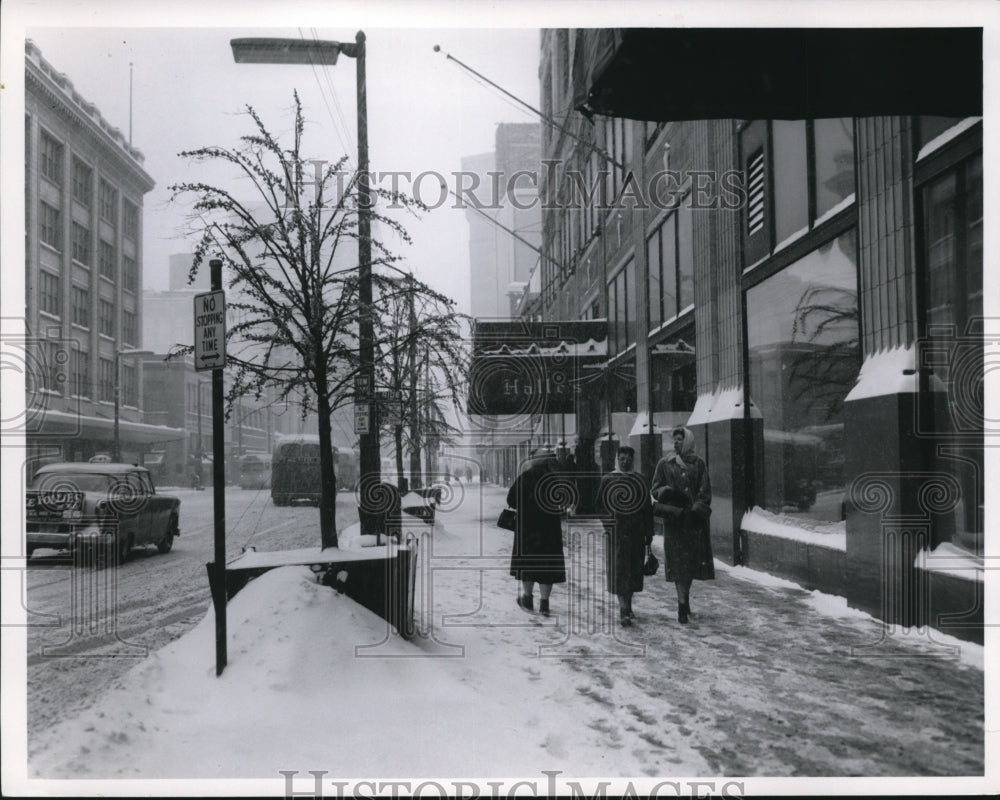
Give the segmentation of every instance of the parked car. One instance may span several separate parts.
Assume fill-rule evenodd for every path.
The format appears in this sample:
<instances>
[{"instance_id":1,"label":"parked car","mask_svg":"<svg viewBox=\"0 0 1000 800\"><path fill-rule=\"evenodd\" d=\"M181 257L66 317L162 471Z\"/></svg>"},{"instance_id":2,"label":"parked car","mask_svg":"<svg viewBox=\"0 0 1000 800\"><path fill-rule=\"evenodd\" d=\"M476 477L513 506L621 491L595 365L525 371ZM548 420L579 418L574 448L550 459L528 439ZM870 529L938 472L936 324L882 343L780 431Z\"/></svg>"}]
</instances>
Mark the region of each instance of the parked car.
<instances>
[{"instance_id":1,"label":"parked car","mask_svg":"<svg viewBox=\"0 0 1000 800\"><path fill-rule=\"evenodd\" d=\"M45 465L36 472L26 497L27 553L29 557L40 547L74 552L85 547L100 557L124 564L134 546L155 545L162 554L170 551L175 537L179 535L179 498L156 493L149 470L140 466L117 463L87 463L65 462Z\"/></svg>"}]
</instances>

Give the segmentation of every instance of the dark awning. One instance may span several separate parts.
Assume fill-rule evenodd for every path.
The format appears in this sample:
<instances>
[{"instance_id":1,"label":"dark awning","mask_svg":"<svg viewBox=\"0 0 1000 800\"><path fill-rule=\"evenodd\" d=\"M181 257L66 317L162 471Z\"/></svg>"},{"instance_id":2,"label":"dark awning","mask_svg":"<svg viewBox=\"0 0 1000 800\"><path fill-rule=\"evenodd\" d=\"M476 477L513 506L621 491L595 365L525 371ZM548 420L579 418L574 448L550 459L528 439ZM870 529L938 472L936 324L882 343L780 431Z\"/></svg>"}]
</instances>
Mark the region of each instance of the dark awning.
<instances>
[{"instance_id":1,"label":"dark awning","mask_svg":"<svg viewBox=\"0 0 1000 800\"><path fill-rule=\"evenodd\" d=\"M473 353L470 374L468 414L509 416L522 414L573 413L579 387L592 376L585 366L604 363L607 358L607 324L606 320L544 322L476 320L473 332Z\"/></svg>"},{"instance_id":2,"label":"dark awning","mask_svg":"<svg viewBox=\"0 0 1000 800\"><path fill-rule=\"evenodd\" d=\"M586 101L577 105L583 113L656 121L726 118L743 119L794 119L898 115L980 116L983 108L983 32L981 28L828 28L670 29L620 29L590 43L594 53Z\"/></svg>"}]
</instances>

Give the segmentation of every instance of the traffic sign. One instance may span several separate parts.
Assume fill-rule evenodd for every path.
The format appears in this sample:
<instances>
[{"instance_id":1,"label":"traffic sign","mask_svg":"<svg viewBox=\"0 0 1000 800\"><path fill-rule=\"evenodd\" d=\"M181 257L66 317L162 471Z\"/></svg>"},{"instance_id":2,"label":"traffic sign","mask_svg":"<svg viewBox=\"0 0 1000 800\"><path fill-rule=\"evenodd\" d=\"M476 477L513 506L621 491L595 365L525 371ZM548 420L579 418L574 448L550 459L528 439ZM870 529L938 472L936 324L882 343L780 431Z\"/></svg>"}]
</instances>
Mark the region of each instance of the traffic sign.
<instances>
[{"instance_id":1,"label":"traffic sign","mask_svg":"<svg viewBox=\"0 0 1000 800\"><path fill-rule=\"evenodd\" d=\"M370 430L370 407L367 403L355 405L355 415L354 432L357 434L367 434Z\"/></svg>"},{"instance_id":2,"label":"traffic sign","mask_svg":"<svg viewBox=\"0 0 1000 800\"><path fill-rule=\"evenodd\" d=\"M194 357L196 370L220 369L225 366L226 354L226 311L224 291L219 290L195 295L194 300Z\"/></svg>"}]
</instances>

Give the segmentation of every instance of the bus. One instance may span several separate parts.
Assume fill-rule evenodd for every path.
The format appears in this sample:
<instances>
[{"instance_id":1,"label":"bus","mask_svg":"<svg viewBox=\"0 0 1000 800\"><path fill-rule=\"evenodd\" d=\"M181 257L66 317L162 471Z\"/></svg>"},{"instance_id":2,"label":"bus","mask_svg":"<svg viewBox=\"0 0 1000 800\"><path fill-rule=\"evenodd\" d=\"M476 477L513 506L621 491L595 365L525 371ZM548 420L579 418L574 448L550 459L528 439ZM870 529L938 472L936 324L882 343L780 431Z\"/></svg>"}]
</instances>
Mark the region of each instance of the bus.
<instances>
[{"instance_id":1,"label":"bus","mask_svg":"<svg viewBox=\"0 0 1000 800\"><path fill-rule=\"evenodd\" d=\"M334 446L334 456L338 491L356 491L359 479L359 454L357 450L345 448L339 448Z\"/></svg>"},{"instance_id":2,"label":"bus","mask_svg":"<svg viewBox=\"0 0 1000 800\"><path fill-rule=\"evenodd\" d=\"M275 444L271 457L271 501L277 506L284 506L298 500L304 500L319 506L321 494L321 481L319 447L319 436L302 434L280 438Z\"/></svg>"},{"instance_id":3,"label":"bus","mask_svg":"<svg viewBox=\"0 0 1000 800\"><path fill-rule=\"evenodd\" d=\"M241 489L266 489L270 487L272 475L271 456L263 452L259 453L247 453L239 460L239 474L238 483Z\"/></svg>"}]
</instances>

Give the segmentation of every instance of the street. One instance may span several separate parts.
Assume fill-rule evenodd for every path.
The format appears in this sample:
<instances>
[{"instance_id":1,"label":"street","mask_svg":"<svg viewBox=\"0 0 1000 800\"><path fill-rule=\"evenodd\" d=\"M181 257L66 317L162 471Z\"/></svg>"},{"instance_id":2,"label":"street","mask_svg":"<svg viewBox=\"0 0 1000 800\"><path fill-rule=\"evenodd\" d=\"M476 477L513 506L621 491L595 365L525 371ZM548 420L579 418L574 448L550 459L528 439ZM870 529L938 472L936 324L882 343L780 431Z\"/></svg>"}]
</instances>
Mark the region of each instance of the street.
<instances>
[{"instance_id":1,"label":"street","mask_svg":"<svg viewBox=\"0 0 1000 800\"><path fill-rule=\"evenodd\" d=\"M205 564L214 559L213 493L210 486L203 491L168 486L157 491L181 498L180 531L171 552L161 556L154 547L133 549L130 560L118 569L75 568L65 555L45 550L28 562L26 607L28 611L28 669L27 692L29 736L76 708L87 707L108 683L148 654L188 631L211 607ZM294 548L319 544L318 509L305 505L278 508L272 504L268 490L243 490L232 485L226 489L227 561L251 544L261 550ZM338 494L337 525L342 528L358 520L354 494Z\"/></svg>"},{"instance_id":2,"label":"street","mask_svg":"<svg viewBox=\"0 0 1000 800\"><path fill-rule=\"evenodd\" d=\"M691 625L678 625L673 586L664 582L662 567L636 598L637 623L627 631L614 624L613 604L603 588L603 536L595 520L571 520L564 528L569 581L553 590L551 619L526 614L514 605L515 586L507 571L511 535L492 526L506 495L502 486L451 483L432 536L423 536L417 595L417 635L411 644L428 656L461 657L468 679L495 696L531 694L537 713L522 721L530 732L557 708L572 708L573 727L544 739L546 753L572 754L575 742L605 741L607 749L594 774L673 775L679 768L716 776L934 776L983 774L984 764L983 672L925 633L909 638L793 585L717 562L717 579L693 586ZM117 573L115 633L74 628L94 619L101 580L114 572L77 570L38 559L29 570L28 605L34 615L61 614L62 625L31 629L28 673L29 755L32 735L92 704L113 678L211 613L204 563L212 557L211 493L182 490L182 535L168 556L138 553ZM273 550L315 545L319 533L316 508L274 508L265 493L227 489L228 552L232 558L247 544ZM355 497L345 493L338 498L338 528L353 522Z\"/></svg>"}]
</instances>

